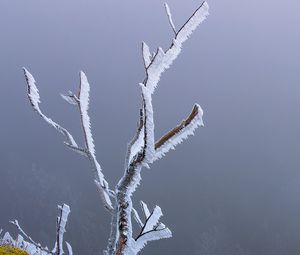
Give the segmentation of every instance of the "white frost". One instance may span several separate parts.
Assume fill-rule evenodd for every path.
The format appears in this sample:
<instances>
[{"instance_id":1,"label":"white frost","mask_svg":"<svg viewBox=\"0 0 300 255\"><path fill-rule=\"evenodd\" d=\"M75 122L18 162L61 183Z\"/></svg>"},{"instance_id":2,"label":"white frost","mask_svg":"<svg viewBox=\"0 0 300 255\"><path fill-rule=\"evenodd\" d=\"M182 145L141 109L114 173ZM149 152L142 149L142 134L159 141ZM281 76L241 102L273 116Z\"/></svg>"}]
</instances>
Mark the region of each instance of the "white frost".
<instances>
[{"instance_id":1,"label":"white frost","mask_svg":"<svg viewBox=\"0 0 300 255\"><path fill-rule=\"evenodd\" d=\"M58 255L62 255L64 253L63 248L63 240L64 234L66 231L66 229L65 228L68 220L68 216L70 212L70 208L68 205L64 204L62 206L58 206L58 207L60 211L60 215L57 219L57 225L58 223L57 230L57 246L56 244L57 249L57 253Z\"/></svg>"},{"instance_id":2,"label":"white frost","mask_svg":"<svg viewBox=\"0 0 300 255\"><path fill-rule=\"evenodd\" d=\"M74 147L78 147L75 141L72 136L66 129L62 127L51 119L44 115L40 109L39 107L40 99L38 88L37 88L35 79L34 78L30 72L25 68L23 68L23 69L27 83L28 92L28 96L31 104L35 111L50 125L65 136L67 140L66 144L67 143Z\"/></svg>"},{"instance_id":3,"label":"white frost","mask_svg":"<svg viewBox=\"0 0 300 255\"><path fill-rule=\"evenodd\" d=\"M140 202L142 209L145 219L148 219L150 215L150 212L148 208L147 204L142 201L140 201Z\"/></svg>"},{"instance_id":4,"label":"white frost","mask_svg":"<svg viewBox=\"0 0 300 255\"><path fill-rule=\"evenodd\" d=\"M145 119L144 126L145 142L144 146L145 156L143 163L147 164L152 163L155 155L155 149L154 128L153 111L152 100L152 96L150 91L145 85L141 83L140 86L141 86L144 104L144 117L145 115L144 121Z\"/></svg>"},{"instance_id":5,"label":"white frost","mask_svg":"<svg viewBox=\"0 0 300 255\"><path fill-rule=\"evenodd\" d=\"M170 25L175 34L176 34L176 29L174 23L172 19L172 15L169 7L167 3L165 3L165 8L169 22Z\"/></svg>"},{"instance_id":6,"label":"white frost","mask_svg":"<svg viewBox=\"0 0 300 255\"><path fill-rule=\"evenodd\" d=\"M152 230L158 225L159 221L159 219L163 216L161 208L158 206L156 206L153 211L148 218L145 224L142 234L143 234Z\"/></svg>"},{"instance_id":7,"label":"white frost","mask_svg":"<svg viewBox=\"0 0 300 255\"><path fill-rule=\"evenodd\" d=\"M162 145L156 150L155 158L154 161L163 157L166 153L172 149L174 150L176 145L180 144L183 141L189 137L189 136L194 135L194 132L198 127L203 126L203 121L202 117L203 115L203 111L200 105L196 105L198 108L198 113L191 122L190 124L185 127L172 137L170 138Z\"/></svg>"},{"instance_id":8,"label":"white frost","mask_svg":"<svg viewBox=\"0 0 300 255\"><path fill-rule=\"evenodd\" d=\"M205 1L194 13L189 19L181 28L176 35L170 48L165 52L159 47L157 51L153 60L151 64L147 69L147 73L148 77L146 85L150 90L152 94L153 93L160 79L162 73L167 69L168 69L173 62L177 57L181 51L182 44L183 44L197 27L201 23L205 20L208 14L209 6Z\"/></svg>"},{"instance_id":9,"label":"white frost","mask_svg":"<svg viewBox=\"0 0 300 255\"><path fill-rule=\"evenodd\" d=\"M134 254L136 254L141 250L144 248L147 243L147 242L152 241L168 238L170 238L172 237L172 233L169 228L164 228L164 229L153 231L147 233L138 238L134 244L134 248L135 252Z\"/></svg>"},{"instance_id":10,"label":"white frost","mask_svg":"<svg viewBox=\"0 0 300 255\"><path fill-rule=\"evenodd\" d=\"M80 113L81 115L85 138L87 147L91 154L95 155L95 148L93 139L91 131L91 126L90 119L88 114L89 104L89 98L90 86L86 76L84 72L82 70L80 73L80 85L78 98L79 98Z\"/></svg>"},{"instance_id":11,"label":"white frost","mask_svg":"<svg viewBox=\"0 0 300 255\"><path fill-rule=\"evenodd\" d=\"M142 49L143 57L145 68L146 68L150 65L152 57L150 51L149 47L148 46L144 41L142 44Z\"/></svg>"},{"instance_id":12,"label":"white frost","mask_svg":"<svg viewBox=\"0 0 300 255\"><path fill-rule=\"evenodd\" d=\"M178 32L176 38L176 39L180 45L181 44L189 38L189 37L192 33L197 27L199 25L204 21L209 14L209 6L207 2L203 2L203 3L194 13L185 24Z\"/></svg>"}]
</instances>

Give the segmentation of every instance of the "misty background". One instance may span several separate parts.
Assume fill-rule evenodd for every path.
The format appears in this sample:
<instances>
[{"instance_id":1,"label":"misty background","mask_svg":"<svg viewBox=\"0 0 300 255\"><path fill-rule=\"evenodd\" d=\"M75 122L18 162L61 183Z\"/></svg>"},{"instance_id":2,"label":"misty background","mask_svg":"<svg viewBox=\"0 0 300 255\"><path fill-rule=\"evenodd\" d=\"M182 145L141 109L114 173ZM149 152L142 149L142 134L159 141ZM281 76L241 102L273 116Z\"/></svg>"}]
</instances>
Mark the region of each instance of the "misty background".
<instances>
[{"instance_id":1,"label":"misty background","mask_svg":"<svg viewBox=\"0 0 300 255\"><path fill-rule=\"evenodd\" d=\"M185 254L192 255L277 255L300 254L300 116L300 74L299 70L300 48L300 2L295 0L276 1L212 0L209 2L211 14L184 45L183 52L168 71L164 73L153 99L157 139L179 123L191 110L194 103L199 103L204 110L205 127L197 130L196 134L142 173L142 182L134 195L135 207L139 210L138 201L143 200L152 209L157 203L165 213L162 221L173 231L173 238L149 243L143 251L145 255ZM57 204L64 202L72 206L65 239L72 244L75 254L100 255L108 242L110 217L101 204L87 160L66 148L60 135L33 112L26 96L26 86L21 67L25 66L36 77L42 101L41 109L50 117L68 129L79 142L83 142L78 111L61 99L58 93L77 90L80 70L85 70L91 85L90 114L98 159L112 188L123 173L126 147L136 130L140 101L140 90L138 84L145 78L141 53L141 42L145 41L153 51L160 45L165 49L169 46L173 35L161 0L139 0L119 1L97 0L22 0L0 0L0 86L1 90L0 111L1 116L0 139L0 228L16 233L8 221L17 217L24 229L35 239L50 247L54 245ZM200 4L198 0L169 0L175 24L179 28Z\"/></svg>"}]
</instances>

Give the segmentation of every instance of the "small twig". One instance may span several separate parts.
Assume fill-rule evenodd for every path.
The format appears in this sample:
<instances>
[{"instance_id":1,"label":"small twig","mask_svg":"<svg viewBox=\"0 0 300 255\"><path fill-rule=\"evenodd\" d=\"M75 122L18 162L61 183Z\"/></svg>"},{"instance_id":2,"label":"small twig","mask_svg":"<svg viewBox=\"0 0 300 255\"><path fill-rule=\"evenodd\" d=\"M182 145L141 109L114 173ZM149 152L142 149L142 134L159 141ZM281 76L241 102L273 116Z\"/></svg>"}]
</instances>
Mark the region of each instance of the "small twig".
<instances>
[{"instance_id":1,"label":"small twig","mask_svg":"<svg viewBox=\"0 0 300 255\"><path fill-rule=\"evenodd\" d=\"M36 242L27 234L26 233L21 227L18 222L18 220L12 220L14 221L10 221L10 223L17 227L18 231L34 245L41 250L46 252L50 254L54 254L52 252L45 248L41 246L41 244Z\"/></svg>"}]
</instances>

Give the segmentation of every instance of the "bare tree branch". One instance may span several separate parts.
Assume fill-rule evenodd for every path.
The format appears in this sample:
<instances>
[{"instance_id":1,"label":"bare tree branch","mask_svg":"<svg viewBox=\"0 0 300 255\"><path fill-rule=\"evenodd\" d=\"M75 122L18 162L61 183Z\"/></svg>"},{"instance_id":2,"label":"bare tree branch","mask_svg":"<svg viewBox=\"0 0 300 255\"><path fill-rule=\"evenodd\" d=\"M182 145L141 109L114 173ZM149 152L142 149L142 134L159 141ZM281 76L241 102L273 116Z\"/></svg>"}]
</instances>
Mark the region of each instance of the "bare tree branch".
<instances>
[{"instance_id":1,"label":"bare tree branch","mask_svg":"<svg viewBox=\"0 0 300 255\"><path fill-rule=\"evenodd\" d=\"M57 250L56 251L56 255L61 255L64 253L63 248L63 240L64 234L66 230L65 229L68 220L68 216L70 212L70 208L68 205L64 204L62 206L58 206L58 207L60 211L60 216L57 217L57 227L56 242L56 246ZM68 249L69 251L69 246Z\"/></svg>"},{"instance_id":2,"label":"bare tree branch","mask_svg":"<svg viewBox=\"0 0 300 255\"><path fill-rule=\"evenodd\" d=\"M191 135L193 135L195 130L196 129L200 126L203 126L203 122L202 118L203 114L202 108L197 104L193 107L193 109L189 116L184 120L177 126L171 130L157 141L155 144L155 151L156 149L155 160L156 160L162 157L171 149L175 149L175 146L180 143Z\"/></svg>"},{"instance_id":3,"label":"bare tree branch","mask_svg":"<svg viewBox=\"0 0 300 255\"><path fill-rule=\"evenodd\" d=\"M53 253L46 248L47 247L42 247L41 244L36 242L27 234L26 233L21 227L19 224L18 220L12 220L14 221L10 221L10 223L17 227L18 231L31 243L36 247L41 250L46 252L50 254L51 254Z\"/></svg>"},{"instance_id":4,"label":"bare tree branch","mask_svg":"<svg viewBox=\"0 0 300 255\"><path fill-rule=\"evenodd\" d=\"M172 19L172 15L169 7L167 3L165 3L165 8L169 23L176 37L177 31L176 33L176 29L174 23Z\"/></svg>"},{"instance_id":5,"label":"bare tree branch","mask_svg":"<svg viewBox=\"0 0 300 255\"><path fill-rule=\"evenodd\" d=\"M78 97L74 95L70 91L68 96L63 95L63 98L69 103L78 105L80 113L86 148L80 148L75 141L71 134L64 128L42 113L39 106L40 100L39 92L34 78L30 72L24 68L23 68L25 76L27 83L28 93L28 97L33 108L46 122L66 137L65 145L72 150L79 153L79 154L87 156L89 160L96 177L95 182L97 186L103 202L106 209L112 212L113 206L110 197L110 195L114 193L110 191L108 184L104 177L101 167L96 158L95 153L95 148L91 131L90 123L90 119L88 114L89 102L89 95L90 87L86 75L82 72L80 72L80 83Z\"/></svg>"},{"instance_id":6,"label":"bare tree branch","mask_svg":"<svg viewBox=\"0 0 300 255\"><path fill-rule=\"evenodd\" d=\"M65 143L75 148L78 147L74 139L70 133L64 128L42 113L42 112L39 107L40 99L38 88L36 87L36 83L34 78L30 72L25 68L23 68L24 73L27 83L28 98L34 110L50 125L65 136L67 141Z\"/></svg>"},{"instance_id":7,"label":"bare tree branch","mask_svg":"<svg viewBox=\"0 0 300 255\"><path fill-rule=\"evenodd\" d=\"M92 134L91 129L90 118L88 114L89 102L89 98L90 86L87 79L86 75L81 70L80 75L80 83L78 95L78 103L80 114L82 127L86 146L87 155L90 161L91 165L96 177L95 181L98 187L98 189L104 202L105 206L108 210L112 211L113 209L112 203L110 199L110 193L107 181L105 179L101 167L96 158L95 153L95 148Z\"/></svg>"},{"instance_id":8,"label":"bare tree branch","mask_svg":"<svg viewBox=\"0 0 300 255\"><path fill-rule=\"evenodd\" d=\"M84 148L79 147L69 132L42 113L39 107L40 99L33 76L24 68L25 75L28 86L28 97L34 109L43 119L66 137L66 143L67 147L87 157L95 174L95 182L101 195L104 205L111 213L112 217L111 226L111 231L107 248L104 252L105 255L135 255L150 241L171 237L172 233L163 223L159 222L162 215L161 207L156 206L151 213L145 203L141 202L142 209L145 217L144 224L132 204L132 194L140 183L142 167L147 167L156 160L160 158L182 141L194 133L196 128L203 125L202 117L203 112L200 106L196 104L189 116L178 125L167 133L155 143L154 122L152 100L152 96L160 80L162 73L170 67L181 51L182 45L189 37L199 24L205 20L208 14L208 4L204 1L199 7L177 32L172 17L169 6L165 4L166 11L169 23L175 35L169 48L165 52L160 46L152 56L149 47L143 42L142 51L146 77L140 85L142 97L142 106L140 110L138 129L134 137L128 146L125 162L125 170L114 191L110 190L108 184L103 175L101 167L96 158L95 149L91 128L90 119L88 114L90 85L85 74L80 71L80 83L78 96L69 91L68 95L62 95L63 99L73 105L78 105L85 144ZM57 239L55 251L57 255L61 255L63 251L62 247L65 225L68 214L68 208L63 206L61 210L61 215L57 221ZM132 226L132 215L142 229L139 235L134 240ZM68 250L71 255L72 250L67 243ZM114 200L114 207L111 201L111 196Z\"/></svg>"},{"instance_id":9,"label":"bare tree branch","mask_svg":"<svg viewBox=\"0 0 300 255\"><path fill-rule=\"evenodd\" d=\"M152 57L150 51L149 47L148 46L144 41L142 44L142 51L143 55L144 67L146 68L150 65Z\"/></svg>"},{"instance_id":10,"label":"bare tree branch","mask_svg":"<svg viewBox=\"0 0 300 255\"><path fill-rule=\"evenodd\" d=\"M116 243L116 255L133 254L138 253L132 247L136 245L136 241L132 237L132 230L131 215L133 210L131 197L141 179L140 173L143 166L147 166L161 156L173 146L177 144L191 134L198 126L202 124L202 109L197 104L188 118L180 125L172 130L157 142L157 147L155 149L153 112L152 101L152 95L160 79L162 73L170 67L181 51L181 47L184 42L201 22L205 19L208 14L208 5L205 1L201 5L175 35L171 45L167 51L158 48L154 56L151 58L149 48L144 42L142 45L142 50L145 69L146 73L146 77L140 85L142 89L143 109L143 120L133 141L139 144L138 149L134 151L130 149L128 164L123 176L119 182L116 189L116 197L118 209L118 219L119 231ZM138 239L140 243L137 247L142 247L150 240L155 240L171 236L170 229L159 228L154 231L146 232ZM166 10L172 27L173 22L171 16L168 6L166 4ZM143 130L143 140L140 138Z\"/></svg>"},{"instance_id":11,"label":"bare tree branch","mask_svg":"<svg viewBox=\"0 0 300 255\"><path fill-rule=\"evenodd\" d=\"M148 241L152 241L157 240L164 238L169 238L172 236L172 232L162 223L159 222L159 220L162 216L163 215L160 207L156 206L152 212L150 213L148 208L146 204L145 203L141 201L141 206L145 216L145 223L142 223L142 225L140 233L135 239L134 246L137 251L139 251L146 245Z\"/></svg>"}]
</instances>

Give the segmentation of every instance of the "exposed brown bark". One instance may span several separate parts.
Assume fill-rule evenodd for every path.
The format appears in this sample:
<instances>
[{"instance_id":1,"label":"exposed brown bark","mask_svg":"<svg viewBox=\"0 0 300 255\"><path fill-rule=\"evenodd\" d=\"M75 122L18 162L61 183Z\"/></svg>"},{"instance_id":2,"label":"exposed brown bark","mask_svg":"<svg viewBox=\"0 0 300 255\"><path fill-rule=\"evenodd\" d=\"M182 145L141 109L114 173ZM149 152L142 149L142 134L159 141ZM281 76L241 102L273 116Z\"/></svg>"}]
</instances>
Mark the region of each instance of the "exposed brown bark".
<instances>
[{"instance_id":1,"label":"exposed brown bark","mask_svg":"<svg viewBox=\"0 0 300 255\"><path fill-rule=\"evenodd\" d=\"M199 112L199 106L197 105L196 104L193 108L192 112L190 114L187 118L188 119L183 120L180 125L179 125L174 128L161 138L160 139L160 140L155 143L155 149L157 149L160 147L167 141L171 138L178 133L192 122L192 120L196 117Z\"/></svg>"},{"instance_id":2,"label":"exposed brown bark","mask_svg":"<svg viewBox=\"0 0 300 255\"><path fill-rule=\"evenodd\" d=\"M122 237L120 238L119 239L117 247L116 255L122 255L125 253L123 253L125 249L126 245L126 240Z\"/></svg>"}]
</instances>

